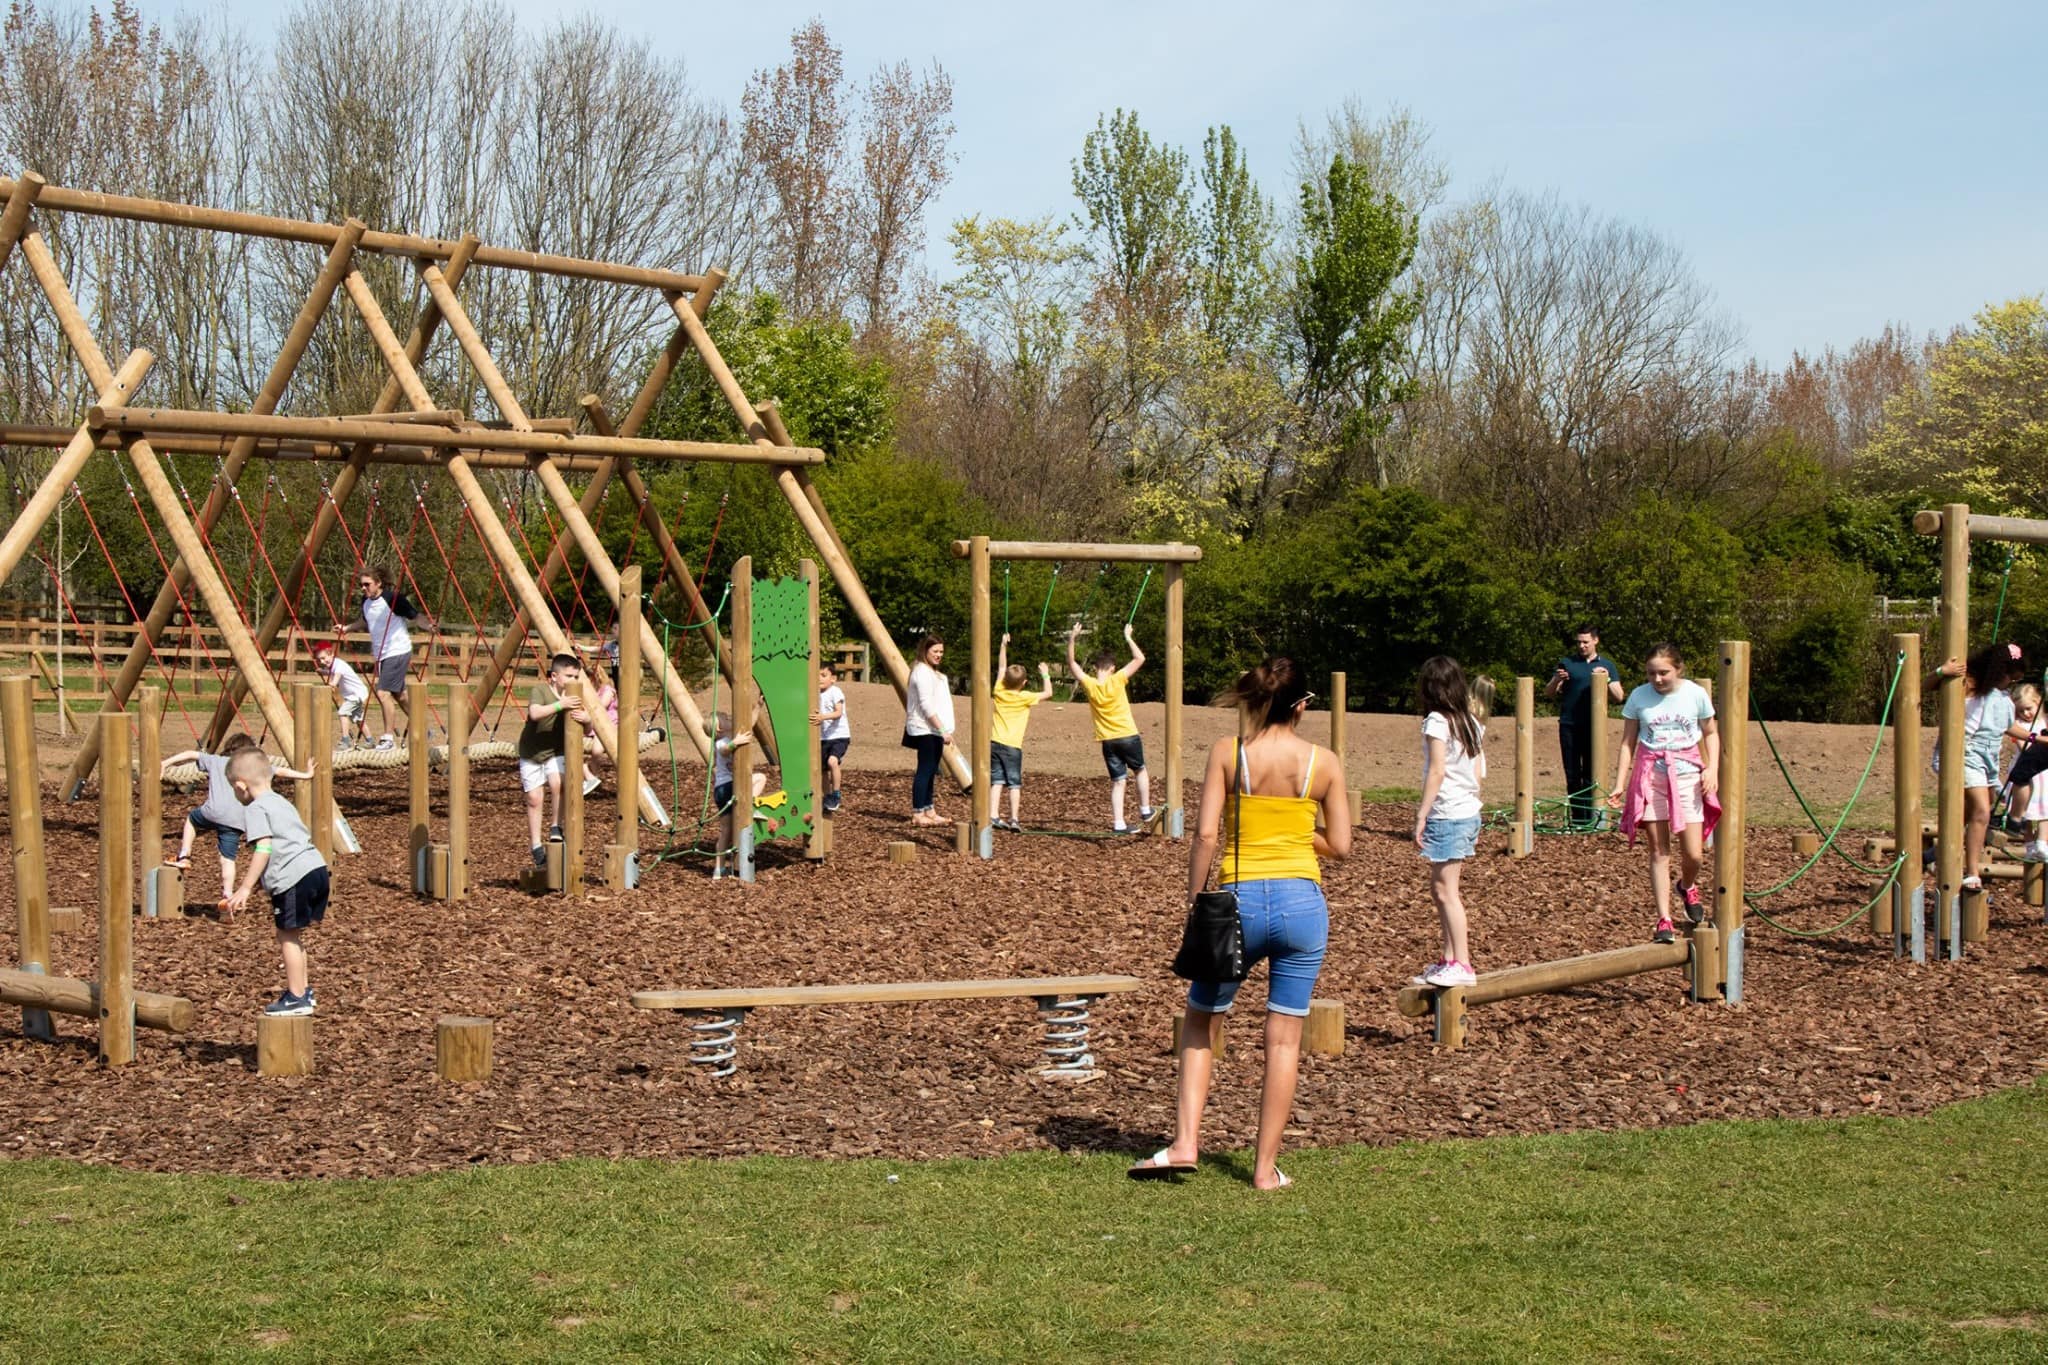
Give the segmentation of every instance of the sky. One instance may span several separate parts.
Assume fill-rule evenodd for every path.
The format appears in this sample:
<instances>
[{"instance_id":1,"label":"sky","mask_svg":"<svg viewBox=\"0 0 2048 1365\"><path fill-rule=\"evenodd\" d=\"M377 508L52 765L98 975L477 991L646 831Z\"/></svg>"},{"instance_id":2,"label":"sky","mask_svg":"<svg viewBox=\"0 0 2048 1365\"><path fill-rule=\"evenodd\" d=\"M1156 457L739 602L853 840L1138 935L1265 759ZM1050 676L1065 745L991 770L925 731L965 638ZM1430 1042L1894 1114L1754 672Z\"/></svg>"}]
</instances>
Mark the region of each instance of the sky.
<instances>
[{"instance_id":1,"label":"sky","mask_svg":"<svg viewBox=\"0 0 2048 1365\"><path fill-rule=\"evenodd\" d=\"M1495 183L1542 192L1654 230L1680 246L1764 363L1850 344L1896 321L1915 332L1947 331L1988 304L2048 287L2048 3L1720 2L1709 4L1270 0L1162 3L756 3L688 11L671 0L510 1L531 28L588 12L686 62L697 88L735 109L749 73L784 61L790 31L815 16L824 22L857 80L883 62L941 63L955 81L958 166L929 223L931 268L947 275L946 226L966 213L1024 218L1072 212L1071 163L1102 112L1133 108L1154 137L1198 151L1205 128L1230 124L1269 196L1287 205L1296 131L1354 97L1372 112L1401 104L1433 130L1431 149L1451 171L1453 199ZM275 0L226 0L227 13L261 36L275 20Z\"/></svg>"}]
</instances>

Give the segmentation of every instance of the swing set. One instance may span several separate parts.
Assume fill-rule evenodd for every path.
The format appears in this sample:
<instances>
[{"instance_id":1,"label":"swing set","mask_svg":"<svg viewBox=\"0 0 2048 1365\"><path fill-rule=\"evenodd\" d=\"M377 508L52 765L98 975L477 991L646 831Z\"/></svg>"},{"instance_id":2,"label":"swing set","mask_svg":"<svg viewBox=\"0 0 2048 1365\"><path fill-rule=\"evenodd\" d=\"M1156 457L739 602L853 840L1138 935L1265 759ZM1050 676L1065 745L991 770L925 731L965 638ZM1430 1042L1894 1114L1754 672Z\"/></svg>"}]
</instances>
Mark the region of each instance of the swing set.
<instances>
[{"instance_id":1,"label":"swing set","mask_svg":"<svg viewBox=\"0 0 2048 1365\"><path fill-rule=\"evenodd\" d=\"M1052 574L1041 610L1038 634L1045 637L1062 564L1093 563L1099 567L1077 620L1086 623L1112 564L1144 565L1145 572L1124 623L1133 623L1154 572L1163 577L1165 600L1164 697L1165 711L1163 793L1155 797L1155 828L1176 839L1184 836L1185 814L1182 802L1184 569L1202 558L1200 547L1177 544L1101 544L1077 542L992 541L986 535L952 542L954 556L969 560L971 580L971 805L965 846L982 859L994 858L993 827L990 822L992 699L992 563L1004 563L1003 634L1010 633L1010 563L1020 561L1052 562Z\"/></svg>"}]
</instances>

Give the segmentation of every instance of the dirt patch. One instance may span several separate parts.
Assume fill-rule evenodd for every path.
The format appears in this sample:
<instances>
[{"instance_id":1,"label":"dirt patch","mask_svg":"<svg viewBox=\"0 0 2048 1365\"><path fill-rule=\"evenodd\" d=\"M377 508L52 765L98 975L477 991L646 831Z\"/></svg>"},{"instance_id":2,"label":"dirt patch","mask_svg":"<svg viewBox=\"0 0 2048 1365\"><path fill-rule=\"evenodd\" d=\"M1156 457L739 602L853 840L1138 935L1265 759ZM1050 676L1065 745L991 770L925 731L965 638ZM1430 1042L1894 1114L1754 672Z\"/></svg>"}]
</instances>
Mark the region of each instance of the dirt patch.
<instances>
[{"instance_id":1,"label":"dirt patch","mask_svg":"<svg viewBox=\"0 0 2048 1365\"><path fill-rule=\"evenodd\" d=\"M281 985L267 916L136 922L136 984L193 999L200 1022L185 1038L144 1032L134 1066L100 1070L87 1021L61 1018L55 1046L22 1039L16 1010L0 1007L0 1154L267 1176L380 1175L571 1156L980 1155L1028 1149L1151 1151L1170 1128L1175 1073L1167 1039L1181 990L1166 971L1183 908L1186 848L1161 840L1003 836L993 863L956 859L943 832L906 830L902 776L854 771L832 861L818 868L771 850L757 886L708 882L699 862L661 864L631 896L533 900L515 889L523 835L514 773L483 766L475 778L475 895L460 905L421 904L405 891L403 772L351 774L341 798L369 853L342 861L329 921L311 935L318 1073L273 1081L254 1074L254 1015ZM1306 1062L1295 1125L1304 1144L1661 1125L1724 1117L1912 1112L2030 1080L2048 1051L2048 1012L2038 1004L2048 962L2039 915L2003 886L1993 895L1993 937L1958 965L1902 966L1865 934L1809 943L1755 928L1742 1008L1690 1006L1676 971L1472 1010L1470 1047L1448 1055L1392 1007L1395 990L1434 952L1436 928L1402 807L1368 808L1354 858L1330 870L1333 940L1318 994L1347 1004L1347 1054ZM1033 1076L1041 1026L1025 1001L760 1011L744 1025L738 1076L715 1082L688 1065L685 1020L630 1009L634 989L1100 972L1137 974L1148 987L1095 1008L1100 1081L1065 1086ZM1647 934L1645 858L1613 837L1548 839L1531 860L1512 862L1492 834L1466 877L1481 969L1641 941ZM92 904L97 852L93 807L63 805L45 788L52 887L57 904ZM1247 1143L1255 1127L1260 974L1219 1080L1210 1141ZM496 1074L486 1085L442 1086L433 1078L433 1022L445 1012L496 1018ZM1027 787L1026 821L1093 832L1106 822L1104 782L1045 775L1042 763ZM1867 897L1866 878L1831 868L1780 899L1794 923L1832 924ZM1751 878L1776 880L1793 866L1785 834L1753 832ZM90 976L97 949L91 932L57 938L56 970ZM888 865L882 845L909 836L925 845L917 864ZM196 858L188 900L212 902L210 859ZM11 859L0 859L0 904L12 904ZM0 958L17 955L10 914Z\"/></svg>"}]
</instances>

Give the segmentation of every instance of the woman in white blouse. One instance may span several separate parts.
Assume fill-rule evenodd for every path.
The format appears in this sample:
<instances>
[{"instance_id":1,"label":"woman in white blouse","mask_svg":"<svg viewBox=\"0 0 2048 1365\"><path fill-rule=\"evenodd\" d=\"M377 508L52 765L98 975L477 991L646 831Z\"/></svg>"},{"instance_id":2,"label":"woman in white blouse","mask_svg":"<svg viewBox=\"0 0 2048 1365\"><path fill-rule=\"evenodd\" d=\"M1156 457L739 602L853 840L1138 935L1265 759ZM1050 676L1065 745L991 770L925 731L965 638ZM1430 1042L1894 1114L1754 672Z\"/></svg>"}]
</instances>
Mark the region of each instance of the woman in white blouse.
<instances>
[{"instance_id":1,"label":"woman in white blouse","mask_svg":"<svg viewBox=\"0 0 2048 1365\"><path fill-rule=\"evenodd\" d=\"M919 825L948 824L934 809L934 787L944 748L952 744L955 725L952 696L946 679L938 667L944 657L945 644L937 635L927 634L918 642L909 679L904 746L916 751L917 761L913 782L911 823Z\"/></svg>"}]
</instances>

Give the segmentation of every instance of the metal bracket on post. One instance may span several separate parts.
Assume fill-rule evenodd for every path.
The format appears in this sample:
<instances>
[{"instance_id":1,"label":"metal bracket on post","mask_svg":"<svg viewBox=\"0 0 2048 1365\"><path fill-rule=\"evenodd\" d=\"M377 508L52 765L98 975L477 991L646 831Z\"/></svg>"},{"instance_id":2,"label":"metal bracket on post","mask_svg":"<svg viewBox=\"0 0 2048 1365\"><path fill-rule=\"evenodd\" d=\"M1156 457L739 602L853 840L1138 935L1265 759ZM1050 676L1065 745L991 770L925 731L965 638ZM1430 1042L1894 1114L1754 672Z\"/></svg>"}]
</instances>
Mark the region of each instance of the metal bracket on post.
<instances>
[{"instance_id":1,"label":"metal bracket on post","mask_svg":"<svg viewBox=\"0 0 2048 1365\"><path fill-rule=\"evenodd\" d=\"M1185 809L1179 805L1169 808L1167 815L1168 836L1176 841L1185 838Z\"/></svg>"},{"instance_id":2,"label":"metal bracket on post","mask_svg":"<svg viewBox=\"0 0 2048 1365\"><path fill-rule=\"evenodd\" d=\"M342 850L350 854L361 854L362 847L345 816L337 810L334 819L334 832Z\"/></svg>"},{"instance_id":3,"label":"metal bracket on post","mask_svg":"<svg viewBox=\"0 0 2048 1365\"><path fill-rule=\"evenodd\" d=\"M21 1017L23 1035L30 1040L44 1042L55 1042L57 1037L51 1015L46 1009L23 1007ZM31 963L23 966L22 970L34 975L47 975L46 969L40 964Z\"/></svg>"},{"instance_id":4,"label":"metal bracket on post","mask_svg":"<svg viewBox=\"0 0 2048 1365\"><path fill-rule=\"evenodd\" d=\"M1724 947L1724 969L1723 998L1726 1003L1733 1005L1742 1003L1742 989L1746 935L1746 926L1733 928Z\"/></svg>"},{"instance_id":5,"label":"metal bracket on post","mask_svg":"<svg viewBox=\"0 0 2048 1365\"><path fill-rule=\"evenodd\" d=\"M978 857L983 860L992 860L994 846L992 825L982 824L979 829L976 841L976 852Z\"/></svg>"},{"instance_id":6,"label":"metal bracket on post","mask_svg":"<svg viewBox=\"0 0 2048 1365\"><path fill-rule=\"evenodd\" d=\"M1963 956L1963 912L1960 890L1950 899L1949 936L1945 945L1946 950L1945 955L1950 961L1960 961Z\"/></svg>"},{"instance_id":7,"label":"metal bracket on post","mask_svg":"<svg viewBox=\"0 0 2048 1365\"><path fill-rule=\"evenodd\" d=\"M625 859L625 880L626 888L630 890L635 888L639 885L641 877L641 868L639 854L637 850L628 853Z\"/></svg>"},{"instance_id":8,"label":"metal bracket on post","mask_svg":"<svg viewBox=\"0 0 2048 1365\"><path fill-rule=\"evenodd\" d=\"M1927 910L1925 887L1914 888L1910 898L1910 956L1914 963L1923 965L1928 961L1926 916Z\"/></svg>"},{"instance_id":9,"label":"metal bracket on post","mask_svg":"<svg viewBox=\"0 0 2048 1365\"><path fill-rule=\"evenodd\" d=\"M736 874L742 883L751 884L756 881L755 854L755 831L749 822L739 829L736 841L735 858Z\"/></svg>"}]
</instances>

